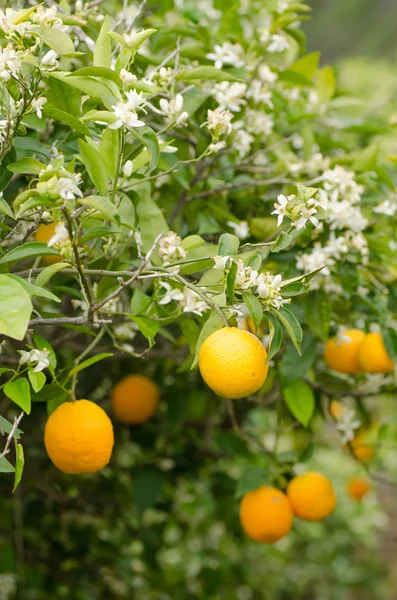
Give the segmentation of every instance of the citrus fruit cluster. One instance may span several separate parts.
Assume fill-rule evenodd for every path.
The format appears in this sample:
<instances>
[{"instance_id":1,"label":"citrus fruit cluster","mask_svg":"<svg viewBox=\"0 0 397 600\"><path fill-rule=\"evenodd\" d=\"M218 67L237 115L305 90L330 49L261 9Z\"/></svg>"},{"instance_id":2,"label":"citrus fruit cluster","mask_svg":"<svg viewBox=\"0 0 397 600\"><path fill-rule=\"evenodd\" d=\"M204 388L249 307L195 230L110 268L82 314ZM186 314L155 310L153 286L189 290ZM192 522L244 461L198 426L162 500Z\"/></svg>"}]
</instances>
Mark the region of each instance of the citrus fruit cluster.
<instances>
[{"instance_id":1,"label":"citrus fruit cluster","mask_svg":"<svg viewBox=\"0 0 397 600\"><path fill-rule=\"evenodd\" d=\"M394 362L389 356L385 347L382 334L378 332L373 332L366 334L362 331L355 329L351 329L345 331L341 337L335 337L327 341L324 353L324 358L328 367L338 372L346 374L371 373L385 374L393 370L394 366Z\"/></svg>"},{"instance_id":2,"label":"citrus fruit cluster","mask_svg":"<svg viewBox=\"0 0 397 600\"><path fill-rule=\"evenodd\" d=\"M329 479L319 472L307 472L292 479L288 485L285 493L279 489L263 485L257 489L246 493L242 499L240 506L240 521L243 529L250 538L260 543L273 543L287 535L292 527L294 516L307 521L320 521L331 515L336 505L336 496L333 486Z\"/></svg>"},{"instance_id":3,"label":"citrus fruit cluster","mask_svg":"<svg viewBox=\"0 0 397 600\"><path fill-rule=\"evenodd\" d=\"M44 436L44 442L49 457L56 467L65 473L71 474L94 473L104 468L110 460L114 443L113 427L110 419L104 410L95 403L89 400L84 399L72 402L65 402L56 408L47 420ZM120 422L130 425L143 423L152 417L157 407L160 395L158 386L144 375L128 375L115 386L112 396L112 409L115 416Z\"/></svg>"},{"instance_id":4,"label":"citrus fruit cluster","mask_svg":"<svg viewBox=\"0 0 397 600\"><path fill-rule=\"evenodd\" d=\"M376 448L375 441L377 430L376 424L371 424L373 425L361 427L355 434L349 445L350 449L357 460L363 463L369 463L374 458ZM342 420L344 413L344 404L337 400L333 400L330 404L329 408L332 416L336 421Z\"/></svg>"}]
</instances>

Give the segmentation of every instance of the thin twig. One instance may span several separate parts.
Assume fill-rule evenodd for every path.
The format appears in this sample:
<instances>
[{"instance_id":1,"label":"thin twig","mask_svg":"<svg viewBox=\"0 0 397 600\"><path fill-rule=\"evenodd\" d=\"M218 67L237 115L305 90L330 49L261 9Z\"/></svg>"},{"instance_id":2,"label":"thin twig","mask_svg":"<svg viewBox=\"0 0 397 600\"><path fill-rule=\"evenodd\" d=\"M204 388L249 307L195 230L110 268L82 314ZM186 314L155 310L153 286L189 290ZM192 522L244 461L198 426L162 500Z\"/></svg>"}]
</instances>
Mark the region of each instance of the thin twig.
<instances>
[{"instance_id":1,"label":"thin twig","mask_svg":"<svg viewBox=\"0 0 397 600\"><path fill-rule=\"evenodd\" d=\"M29 325L29 329L36 326L49 325L65 325L69 324L74 325L91 325L93 324L92 320L89 320L88 317L82 316L77 317L70 317L48 318L39 318L30 320ZM113 323L113 319L98 319L94 324L96 325L103 324Z\"/></svg>"},{"instance_id":2,"label":"thin twig","mask_svg":"<svg viewBox=\"0 0 397 600\"><path fill-rule=\"evenodd\" d=\"M247 182L234 183L222 185L209 190L205 190L201 192L192 195L187 198L187 202L191 202L198 199L207 197L220 192L236 190L253 187L263 187L278 184L292 184L296 183L292 180L280 177L276 177L268 180L254 180Z\"/></svg>"},{"instance_id":3,"label":"thin twig","mask_svg":"<svg viewBox=\"0 0 397 600\"><path fill-rule=\"evenodd\" d=\"M16 431L21 420L24 415L24 414L23 410L18 416L14 418L14 420L12 428L9 433L6 441L5 446L1 454L0 455L0 460L7 455L9 451L9 447Z\"/></svg>"}]
</instances>

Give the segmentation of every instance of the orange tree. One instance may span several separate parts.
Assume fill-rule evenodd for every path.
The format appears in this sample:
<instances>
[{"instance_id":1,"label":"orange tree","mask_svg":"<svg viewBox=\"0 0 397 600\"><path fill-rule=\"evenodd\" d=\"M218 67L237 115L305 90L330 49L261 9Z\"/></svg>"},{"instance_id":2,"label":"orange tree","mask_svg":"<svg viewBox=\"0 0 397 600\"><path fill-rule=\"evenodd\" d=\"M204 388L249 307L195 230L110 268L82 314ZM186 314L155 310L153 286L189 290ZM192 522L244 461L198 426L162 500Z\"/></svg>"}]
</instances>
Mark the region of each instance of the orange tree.
<instances>
[{"instance_id":1,"label":"orange tree","mask_svg":"<svg viewBox=\"0 0 397 600\"><path fill-rule=\"evenodd\" d=\"M354 114L355 101L338 88L332 68L319 65L319 53L305 54L300 22L309 7L286 0L258 2L142 2L139 7L117 2L61 2L1 10L0 61L0 188L0 321L3 448L0 457L5 497L15 487L16 569L24 598L79 598L124 597L139 589L151 598L219 597L223 571L239 584L238 598L260 597L262 571L251 578L236 555L243 532L238 522L238 500L242 496L252 538L271 542L288 533L293 515L322 520L335 508L335 493L325 468L298 478L318 446L328 446L327 416L333 418L341 460L358 460L373 477L371 462L387 432L387 425L374 416L370 397L395 390L394 362L397 358L394 312L396 296L394 157L385 153L386 125ZM308 590L323 593L320 582L306 573L298 590L293 576L269 581L269 598L304 597ZM354 534L315 557L328 565L329 552L349 552ZM205 542L207 534L218 549L226 537L225 560L216 562ZM267 532L266 502L281 502L279 527L277 506L273 506L275 531ZM177 571L185 552L206 553L209 559L187 562L187 572ZM174 552L190 523L196 524L195 534ZM336 598L351 584L338 573ZM36 543L38 518L48 543ZM214 530L203 529L200 504ZM344 530L344 517L333 516L335 530ZM281 567L276 554L268 554L275 572ZM298 525L314 534L322 524ZM246 561L261 557L247 546ZM259 513L258 524L250 507L250 497ZM162 583L155 578L158 569L165 573ZM12 564L12 547L4 545ZM5 499L5 516L12 501Z\"/></svg>"}]
</instances>

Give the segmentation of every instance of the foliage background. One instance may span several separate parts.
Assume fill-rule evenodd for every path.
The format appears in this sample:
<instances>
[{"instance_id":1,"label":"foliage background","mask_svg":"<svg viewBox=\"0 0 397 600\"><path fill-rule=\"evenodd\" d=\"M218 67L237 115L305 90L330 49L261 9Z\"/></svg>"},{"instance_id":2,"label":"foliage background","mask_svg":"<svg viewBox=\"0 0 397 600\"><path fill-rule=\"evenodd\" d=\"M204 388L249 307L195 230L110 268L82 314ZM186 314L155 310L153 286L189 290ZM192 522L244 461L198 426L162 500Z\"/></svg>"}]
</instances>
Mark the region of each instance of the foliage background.
<instances>
[{"instance_id":1,"label":"foliage background","mask_svg":"<svg viewBox=\"0 0 397 600\"><path fill-rule=\"evenodd\" d=\"M143 430L116 429L117 453L112 465L99 476L86 476L74 481L50 469L42 445L44 405L24 424L25 440L30 465L14 498L9 496L9 483L0 481L0 600L15 598L12 591L16 575L20 583L19 600L51 599L95 600L139 597L156 600L188 600L192 598L244 600L392 600L394 587L391 581L393 562L387 564L394 549L385 533L394 513L389 489L379 486L380 500L374 492L359 506L346 497L345 486L348 477L358 472L354 461L341 461L340 448L330 429L328 439L318 439L320 447L308 466L325 470L335 482L340 500L336 513L324 524L309 525L300 522L291 535L274 548L252 545L241 534L234 495L236 482L243 476L249 457L243 443L229 431L227 414L221 414L195 373L181 373L170 359L159 354L155 363L144 364L145 373L163 384L162 413ZM343 86L363 99L363 110L388 117L393 114L396 83L390 63L381 58L369 65L365 55L387 56L394 41L391 34L393 2L326 2L314 1L314 19L307 27L310 49L323 49L325 63L352 53L355 58L338 62L338 77ZM79 382L84 395L107 406L111 383L132 370L142 370L142 363L119 357L117 361L106 361L106 374L99 389L95 383L103 374L103 366L92 367ZM270 432L272 415L252 409L240 416ZM290 434L279 440L279 447L287 452L306 446L298 434ZM397 472L396 461L390 452L382 458L392 476ZM386 397L374 400L387 416L392 398ZM159 465L156 457L162 451L164 461ZM215 437L211 433L216 425L219 431ZM369 27L376 20L380 27Z\"/></svg>"}]
</instances>

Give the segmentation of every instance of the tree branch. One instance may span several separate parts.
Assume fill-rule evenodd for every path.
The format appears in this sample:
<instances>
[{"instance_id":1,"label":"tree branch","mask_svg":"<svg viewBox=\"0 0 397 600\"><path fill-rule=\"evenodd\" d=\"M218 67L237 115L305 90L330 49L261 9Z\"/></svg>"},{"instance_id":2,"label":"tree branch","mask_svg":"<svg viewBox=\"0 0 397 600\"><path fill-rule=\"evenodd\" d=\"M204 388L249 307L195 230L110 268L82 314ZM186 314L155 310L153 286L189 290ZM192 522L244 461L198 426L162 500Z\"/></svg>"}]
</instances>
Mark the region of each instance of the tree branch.
<instances>
[{"instance_id":1,"label":"tree branch","mask_svg":"<svg viewBox=\"0 0 397 600\"><path fill-rule=\"evenodd\" d=\"M15 417L14 420L12 428L9 433L6 441L4 449L0 455L0 460L7 455L9 451L9 447L16 431L21 420L24 415L24 414L23 410L19 415L20 416Z\"/></svg>"}]
</instances>

